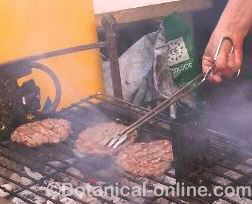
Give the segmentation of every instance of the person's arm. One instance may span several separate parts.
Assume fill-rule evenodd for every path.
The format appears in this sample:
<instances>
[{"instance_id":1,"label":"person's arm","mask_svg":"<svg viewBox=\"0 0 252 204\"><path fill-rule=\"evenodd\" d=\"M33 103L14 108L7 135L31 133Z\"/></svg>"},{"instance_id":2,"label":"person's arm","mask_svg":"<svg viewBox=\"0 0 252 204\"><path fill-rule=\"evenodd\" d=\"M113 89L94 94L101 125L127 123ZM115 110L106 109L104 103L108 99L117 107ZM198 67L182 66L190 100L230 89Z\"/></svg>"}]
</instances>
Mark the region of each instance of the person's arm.
<instances>
[{"instance_id":1,"label":"person's arm","mask_svg":"<svg viewBox=\"0 0 252 204\"><path fill-rule=\"evenodd\" d=\"M215 52L220 41L224 37L228 37L233 40L234 47L234 51L231 55L230 53L231 44L227 43L223 46L215 64L215 72L210 76L210 80L216 82L221 82L223 78L228 78L232 76L236 72L240 69L243 59L243 43L244 39L248 33L252 25L252 0L229 0L229 1L215 29L210 39L204 54L202 63L203 71L205 72L214 65L213 59Z\"/></svg>"}]
</instances>

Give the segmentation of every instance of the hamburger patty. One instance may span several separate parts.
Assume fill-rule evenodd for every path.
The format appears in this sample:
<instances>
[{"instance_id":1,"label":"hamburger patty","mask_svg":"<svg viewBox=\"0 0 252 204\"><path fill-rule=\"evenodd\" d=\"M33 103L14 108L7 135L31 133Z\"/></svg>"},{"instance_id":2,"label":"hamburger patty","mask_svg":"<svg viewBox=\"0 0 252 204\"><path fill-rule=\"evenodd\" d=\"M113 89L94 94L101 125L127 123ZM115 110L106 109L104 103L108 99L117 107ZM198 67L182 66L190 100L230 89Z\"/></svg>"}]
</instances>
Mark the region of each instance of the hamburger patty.
<instances>
[{"instance_id":1,"label":"hamburger patty","mask_svg":"<svg viewBox=\"0 0 252 204\"><path fill-rule=\"evenodd\" d=\"M173 158L172 146L170 142L166 140L161 140L148 143L137 143L129 146L120 152L117 157L116 162L123 169L128 172L138 176L160 176L171 166Z\"/></svg>"},{"instance_id":2,"label":"hamburger patty","mask_svg":"<svg viewBox=\"0 0 252 204\"><path fill-rule=\"evenodd\" d=\"M77 152L89 154L113 154L120 150L126 146L134 142L136 134L131 134L126 142L117 149L115 150L104 145L104 140L108 140L117 134L123 129L126 127L122 124L121 124L114 122L103 122L105 123L100 123L95 126L89 127L81 132L75 144L75 148Z\"/></svg>"},{"instance_id":3,"label":"hamburger patty","mask_svg":"<svg viewBox=\"0 0 252 204\"><path fill-rule=\"evenodd\" d=\"M36 147L40 146L44 144L54 144L59 143L66 140L69 136L71 132L71 125L69 121L62 119L45 119L45 120L33 122L22 125L19 127L12 133L11 138L12 141L18 143L23 144L29 147Z\"/></svg>"}]
</instances>

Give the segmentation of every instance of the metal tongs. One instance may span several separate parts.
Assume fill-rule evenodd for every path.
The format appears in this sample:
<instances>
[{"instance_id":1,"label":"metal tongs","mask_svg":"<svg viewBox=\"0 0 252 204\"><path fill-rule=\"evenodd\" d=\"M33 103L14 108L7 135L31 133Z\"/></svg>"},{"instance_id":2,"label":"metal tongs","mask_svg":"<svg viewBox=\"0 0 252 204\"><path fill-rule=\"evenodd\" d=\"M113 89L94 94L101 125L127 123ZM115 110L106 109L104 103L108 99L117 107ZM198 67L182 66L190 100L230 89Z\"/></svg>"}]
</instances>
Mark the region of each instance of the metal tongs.
<instances>
[{"instance_id":1,"label":"metal tongs","mask_svg":"<svg viewBox=\"0 0 252 204\"><path fill-rule=\"evenodd\" d=\"M184 86L173 94L170 98L165 100L157 106L135 122L126 128L124 129L118 134L113 137L108 141L104 141L104 144L109 147L116 148L120 146L122 144L128 139L128 135L132 133L144 124L151 120L152 119L170 106L186 95L190 93L195 89L202 85L207 80L210 75L214 70L215 66L214 62L213 66L209 68L209 69L206 73L202 73L196 76L193 80L189 82ZM224 42L227 40L227 41L231 42L232 45L231 52L233 52L234 48L232 40L228 37L223 37L220 42L217 48L214 58L215 63L216 61ZM238 77L240 73L240 70L237 74Z\"/></svg>"}]
</instances>

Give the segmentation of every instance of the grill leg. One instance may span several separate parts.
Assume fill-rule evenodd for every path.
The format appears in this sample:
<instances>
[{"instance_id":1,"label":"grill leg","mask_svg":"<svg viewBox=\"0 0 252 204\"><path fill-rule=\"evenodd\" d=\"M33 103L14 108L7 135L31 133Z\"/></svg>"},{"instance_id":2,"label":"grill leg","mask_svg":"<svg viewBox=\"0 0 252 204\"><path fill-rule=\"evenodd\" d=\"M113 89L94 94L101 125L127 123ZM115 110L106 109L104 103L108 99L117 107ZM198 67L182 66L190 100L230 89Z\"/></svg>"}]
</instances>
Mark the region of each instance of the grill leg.
<instances>
[{"instance_id":1,"label":"grill leg","mask_svg":"<svg viewBox=\"0 0 252 204\"><path fill-rule=\"evenodd\" d=\"M122 87L121 80L119 65L118 55L117 46L116 24L116 21L113 16L109 15L105 15L102 20L102 24L105 29L106 40L107 42L107 46L106 46L109 56L111 70L111 74L113 89L114 96L119 98L123 99Z\"/></svg>"}]
</instances>

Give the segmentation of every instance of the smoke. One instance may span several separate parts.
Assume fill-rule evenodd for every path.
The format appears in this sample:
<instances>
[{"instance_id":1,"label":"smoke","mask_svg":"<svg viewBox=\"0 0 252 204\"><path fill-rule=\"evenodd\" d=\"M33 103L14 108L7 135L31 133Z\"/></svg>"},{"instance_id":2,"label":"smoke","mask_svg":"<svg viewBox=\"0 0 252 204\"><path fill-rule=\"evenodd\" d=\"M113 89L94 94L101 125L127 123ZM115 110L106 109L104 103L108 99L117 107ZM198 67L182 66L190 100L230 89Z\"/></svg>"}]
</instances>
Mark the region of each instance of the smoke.
<instances>
[{"instance_id":1,"label":"smoke","mask_svg":"<svg viewBox=\"0 0 252 204\"><path fill-rule=\"evenodd\" d=\"M227 135L229 139L237 141L244 145L252 145L252 135L251 137L252 129L252 80L235 80L231 82L227 82L214 90L214 88L212 92L209 96L208 103L206 110L207 113L206 116L208 123L208 127L215 130Z\"/></svg>"}]
</instances>

